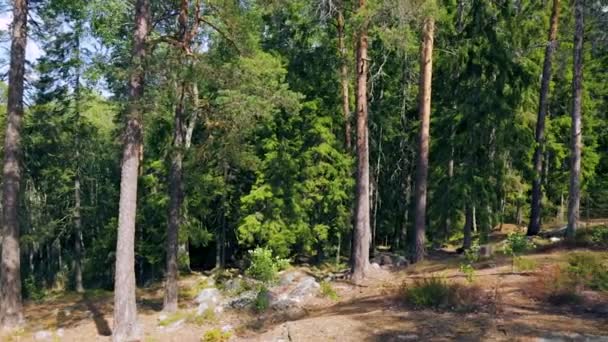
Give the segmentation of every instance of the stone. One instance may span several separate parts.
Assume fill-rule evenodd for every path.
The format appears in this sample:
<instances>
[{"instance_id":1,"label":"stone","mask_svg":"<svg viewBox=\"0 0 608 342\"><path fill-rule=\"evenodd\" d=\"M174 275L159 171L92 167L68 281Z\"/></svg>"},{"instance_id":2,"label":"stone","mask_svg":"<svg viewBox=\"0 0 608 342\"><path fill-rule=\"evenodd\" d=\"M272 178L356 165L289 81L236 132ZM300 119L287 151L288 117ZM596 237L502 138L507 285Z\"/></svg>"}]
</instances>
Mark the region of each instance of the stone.
<instances>
[{"instance_id":1,"label":"stone","mask_svg":"<svg viewBox=\"0 0 608 342\"><path fill-rule=\"evenodd\" d=\"M243 280L240 278L234 278L227 280L224 284L224 289L229 292L236 292L240 290L242 288L243 284Z\"/></svg>"},{"instance_id":2,"label":"stone","mask_svg":"<svg viewBox=\"0 0 608 342\"><path fill-rule=\"evenodd\" d=\"M224 306L236 309L243 309L251 306L254 302L257 296L257 292L252 290L241 293L238 297L228 300Z\"/></svg>"},{"instance_id":3,"label":"stone","mask_svg":"<svg viewBox=\"0 0 608 342\"><path fill-rule=\"evenodd\" d=\"M292 284L298 276L298 272L294 271L289 271L284 273L280 276L279 283L282 286L284 286Z\"/></svg>"},{"instance_id":4,"label":"stone","mask_svg":"<svg viewBox=\"0 0 608 342\"><path fill-rule=\"evenodd\" d=\"M307 297L312 296L317 294L320 288L320 284L312 277L308 276L301 279L293 290L289 293L288 297L296 300L297 301Z\"/></svg>"},{"instance_id":5,"label":"stone","mask_svg":"<svg viewBox=\"0 0 608 342\"><path fill-rule=\"evenodd\" d=\"M207 288L200 291L195 300L196 303L199 304L197 310L197 315L202 315L206 311L210 309L217 313L221 312L221 305L220 307L221 299L221 295L220 291L216 288Z\"/></svg>"},{"instance_id":6,"label":"stone","mask_svg":"<svg viewBox=\"0 0 608 342\"><path fill-rule=\"evenodd\" d=\"M380 265L393 265L393 260L390 255L385 254L380 257Z\"/></svg>"},{"instance_id":7,"label":"stone","mask_svg":"<svg viewBox=\"0 0 608 342\"><path fill-rule=\"evenodd\" d=\"M488 244L486 245L481 245L479 249L479 256L483 258L488 258L492 256L494 252L493 250L493 246Z\"/></svg>"},{"instance_id":8,"label":"stone","mask_svg":"<svg viewBox=\"0 0 608 342\"><path fill-rule=\"evenodd\" d=\"M377 263L375 262L370 264L371 268L378 270L381 269L380 265Z\"/></svg>"},{"instance_id":9,"label":"stone","mask_svg":"<svg viewBox=\"0 0 608 342\"><path fill-rule=\"evenodd\" d=\"M36 332L34 335L34 340L38 341L42 341L51 340L53 336L53 335L50 331L44 330L43 330Z\"/></svg>"},{"instance_id":10,"label":"stone","mask_svg":"<svg viewBox=\"0 0 608 342\"><path fill-rule=\"evenodd\" d=\"M186 321L185 319L181 319L171 324L164 329L167 332L174 332L181 328L184 324Z\"/></svg>"},{"instance_id":11,"label":"stone","mask_svg":"<svg viewBox=\"0 0 608 342\"><path fill-rule=\"evenodd\" d=\"M400 256L399 255L395 257L395 265L398 267L407 267L409 266L409 262L406 257Z\"/></svg>"}]
</instances>

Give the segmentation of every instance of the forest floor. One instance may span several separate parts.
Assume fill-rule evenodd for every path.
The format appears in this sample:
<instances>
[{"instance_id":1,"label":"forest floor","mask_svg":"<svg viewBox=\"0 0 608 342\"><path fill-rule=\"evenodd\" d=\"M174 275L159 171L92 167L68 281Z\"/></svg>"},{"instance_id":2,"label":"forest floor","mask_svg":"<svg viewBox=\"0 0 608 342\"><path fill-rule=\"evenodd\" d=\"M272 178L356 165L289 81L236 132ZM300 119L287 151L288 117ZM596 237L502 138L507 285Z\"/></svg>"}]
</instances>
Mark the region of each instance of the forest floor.
<instances>
[{"instance_id":1,"label":"forest floor","mask_svg":"<svg viewBox=\"0 0 608 342\"><path fill-rule=\"evenodd\" d=\"M228 329L232 331L231 341L454 341L608 341L608 298L601 293L591 305L604 305L601 311L591 309L588 305L556 306L537 300L532 292L547 265L564 264L571 249L557 246L556 248L544 248L526 255L526 259L533 259L536 264L535 270L526 272L513 272L510 258L498 255L478 264L474 282L492 297L491 307L471 313L414 309L405 305L401 295L404 284L410 284L420 278L439 276L450 281L465 283L464 276L458 269L463 257L449 251L433 251L427 260L417 265L399 269L375 269L365 284L355 285L345 281L335 281L330 284L340 297L333 300L318 296L306 302L303 310L296 312L268 312L261 314L245 311L228 310L201 324L185 324L176 329L161 328L158 323L162 304L162 289L160 285L138 290L139 319L145 334L143 342L164 341L200 341L203 334L210 329ZM112 322L112 293L96 291L83 294L69 294L36 303L26 302L27 329L0 340L13 341L36 341L36 332L47 331L52 333L51 341L110 341ZM198 275L182 278L181 287L186 289L194 284ZM191 305L185 297L180 305L187 306ZM499 243L502 238L498 233L493 240ZM602 251L588 251L592 253L606 253Z\"/></svg>"}]
</instances>

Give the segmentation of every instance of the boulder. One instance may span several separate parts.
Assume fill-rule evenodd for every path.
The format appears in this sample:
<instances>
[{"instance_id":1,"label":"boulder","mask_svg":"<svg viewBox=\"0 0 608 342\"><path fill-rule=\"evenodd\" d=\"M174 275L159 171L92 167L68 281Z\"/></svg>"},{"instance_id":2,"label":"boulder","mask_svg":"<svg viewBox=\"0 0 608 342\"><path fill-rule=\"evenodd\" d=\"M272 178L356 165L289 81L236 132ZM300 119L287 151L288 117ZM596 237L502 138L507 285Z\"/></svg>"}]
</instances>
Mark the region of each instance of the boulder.
<instances>
[{"instance_id":1,"label":"boulder","mask_svg":"<svg viewBox=\"0 0 608 342\"><path fill-rule=\"evenodd\" d=\"M372 263L370 264L372 265L370 265L372 269L376 269L377 270L381 269L380 265L378 263L374 262Z\"/></svg>"},{"instance_id":2,"label":"boulder","mask_svg":"<svg viewBox=\"0 0 608 342\"><path fill-rule=\"evenodd\" d=\"M224 289L228 292L237 292L241 289L243 285L243 281L242 278L234 278L227 280L224 284Z\"/></svg>"},{"instance_id":3,"label":"boulder","mask_svg":"<svg viewBox=\"0 0 608 342\"><path fill-rule=\"evenodd\" d=\"M405 267L409 266L409 261L405 257L397 255L396 257L395 255L395 266L400 267Z\"/></svg>"},{"instance_id":4,"label":"boulder","mask_svg":"<svg viewBox=\"0 0 608 342\"><path fill-rule=\"evenodd\" d=\"M257 296L257 292L253 290L243 292L236 297L229 300L225 303L225 306L236 309L243 309L248 307L252 305L255 301Z\"/></svg>"},{"instance_id":5,"label":"boulder","mask_svg":"<svg viewBox=\"0 0 608 342\"><path fill-rule=\"evenodd\" d=\"M220 305L221 301L221 296L220 291L216 288L207 288L200 291L195 300L198 305L197 312L198 316L202 314L206 311L210 309L217 313L223 311Z\"/></svg>"},{"instance_id":6,"label":"boulder","mask_svg":"<svg viewBox=\"0 0 608 342\"><path fill-rule=\"evenodd\" d=\"M487 244L485 245L481 245L479 249L479 256L483 258L487 258L491 257L494 253L494 250L492 245Z\"/></svg>"},{"instance_id":7,"label":"boulder","mask_svg":"<svg viewBox=\"0 0 608 342\"><path fill-rule=\"evenodd\" d=\"M310 296L313 296L317 294L320 288L320 284L313 277L307 276L308 277L301 278L294 289L289 293L289 297L298 300L300 300Z\"/></svg>"},{"instance_id":8,"label":"boulder","mask_svg":"<svg viewBox=\"0 0 608 342\"><path fill-rule=\"evenodd\" d=\"M45 330L43 330L36 332L34 335L34 340L39 341L45 341L50 340L53 338L53 334L49 331Z\"/></svg>"},{"instance_id":9,"label":"boulder","mask_svg":"<svg viewBox=\"0 0 608 342\"><path fill-rule=\"evenodd\" d=\"M379 264L384 266L389 265L393 265L393 260L390 255L386 254L385 254L380 257L380 262Z\"/></svg>"}]
</instances>

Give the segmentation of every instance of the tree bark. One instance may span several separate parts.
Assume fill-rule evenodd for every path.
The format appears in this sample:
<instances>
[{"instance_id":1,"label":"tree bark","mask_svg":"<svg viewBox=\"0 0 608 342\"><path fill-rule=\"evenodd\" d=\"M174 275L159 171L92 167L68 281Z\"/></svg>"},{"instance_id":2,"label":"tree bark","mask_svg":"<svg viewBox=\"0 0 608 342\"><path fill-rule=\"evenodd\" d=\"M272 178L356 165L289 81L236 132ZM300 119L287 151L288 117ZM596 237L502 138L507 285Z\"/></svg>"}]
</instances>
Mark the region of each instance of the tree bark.
<instances>
[{"instance_id":1,"label":"tree bark","mask_svg":"<svg viewBox=\"0 0 608 342\"><path fill-rule=\"evenodd\" d=\"M429 161L430 120L431 102L432 62L432 56L434 33L434 19L431 17L427 17L424 22L423 35L423 44L421 50L419 98L419 104L420 130L418 146L418 154L416 172L416 187L415 191L416 195L415 212L415 243L411 261L414 263L424 260L425 251L425 245L427 184Z\"/></svg>"},{"instance_id":2,"label":"tree bark","mask_svg":"<svg viewBox=\"0 0 608 342\"><path fill-rule=\"evenodd\" d=\"M536 129L536 145L533 164L534 176L532 187L531 212L530 220L527 232L528 236L536 235L540 232L541 220L542 191L541 180L541 175L543 168L543 160L545 120L547 112L549 89L552 71L552 57L556 48L557 42L557 31L558 25L560 0L553 0L553 4L548 37L548 43L546 47L540 92L539 107Z\"/></svg>"},{"instance_id":3,"label":"tree bark","mask_svg":"<svg viewBox=\"0 0 608 342\"><path fill-rule=\"evenodd\" d=\"M568 224L566 234L567 238L573 238L576 232L579 218L580 200L581 155L582 145L582 118L582 90L583 68L583 45L584 23L584 9L583 0L575 0L574 4L575 20L573 71L573 82L572 86L573 96L572 121L571 132L571 154L569 200L568 211Z\"/></svg>"},{"instance_id":4,"label":"tree bark","mask_svg":"<svg viewBox=\"0 0 608 342\"><path fill-rule=\"evenodd\" d=\"M357 109L357 168L355 222L354 233L352 265L352 281L359 282L365 278L369 267L370 229L369 177L368 124L367 99L368 47L367 20L366 18L359 30L357 48L357 91L356 89ZM366 5L366 0L359 0L359 11L364 12Z\"/></svg>"},{"instance_id":5,"label":"tree bark","mask_svg":"<svg viewBox=\"0 0 608 342\"><path fill-rule=\"evenodd\" d=\"M121 175L117 245L116 252L114 314L114 321L113 342L140 340L141 332L137 319L134 247L139 167L143 146L142 113L144 86L144 60L146 56L146 39L148 34L150 13L149 0L137 0L135 8L135 22L132 67L129 83L129 102L127 123L125 128Z\"/></svg>"},{"instance_id":6,"label":"tree bark","mask_svg":"<svg viewBox=\"0 0 608 342\"><path fill-rule=\"evenodd\" d=\"M13 20L12 27L7 112L7 122L4 146L4 153L2 197L2 250L0 270L0 329L14 329L24 323L21 288L20 251L19 243L20 233L18 214L21 173L19 159L21 152L21 126L23 115L23 101L26 45L27 41L27 30L28 0L13 0Z\"/></svg>"},{"instance_id":7,"label":"tree bark","mask_svg":"<svg viewBox=\"0 0 608 342\"><path fill-rule=\"evenodd\" d=\"M474 218L472 206L466 206L465 211L465 222L463 232L464 233L463 244L462 248L465 250L470 249L470 248L472 244L472 230Z\"/></svg>"},{"instance_id":8,"label":"tree bark","mask_svg":"<svg viewBox=\"0 0 608 342\"><path fill-rule=\"evenodd\" d=\"M81 248L82 244L82 222L81 215L80 178L79 171L77 168L74 184L74 195L75 199L74 214L74 249L75 253L74 270L75 288L77 293L83 293L84 291L82 275L82 252ZM76 159L78 164L78 159L79 152L76 150Z\"/></svg>"},{"instance_id":9,"label":"tree bark","mask_svg":"<svg viewBox=\"0 0 608 342\"><path fill-rule=\"evenodd\" d=\"M341 87L342 107L345 129L345 146L347 151L350 152L352 148L351 137L351 117L350 112L349 91L348 68L346 54L347 56L345 45L345 22L342 7L337 12L338 49L339 49L341 61L340 62L340 79Z\"/></svg>"},{"instance_id":10,"label":"tree bark","mask_svg":"<svg viewBox=\"0 0 608 342\"><path fill-rule=\"evenodd\" d=\"M182 85L178 102L175 109L174 122L173 151L171 155L171 164L169 172L169 205L166 252L166 269L165 290L163 306L163 310L167 312L175 312L178 308L178 286L177 282L178 274L178 243L179 231L181 220L181 206L183 195L183 186L182 182L183 172L183 151L184 129L184 120L183 115L184 109L185 87L186 86Z\"/></svg>"}]
</instances>

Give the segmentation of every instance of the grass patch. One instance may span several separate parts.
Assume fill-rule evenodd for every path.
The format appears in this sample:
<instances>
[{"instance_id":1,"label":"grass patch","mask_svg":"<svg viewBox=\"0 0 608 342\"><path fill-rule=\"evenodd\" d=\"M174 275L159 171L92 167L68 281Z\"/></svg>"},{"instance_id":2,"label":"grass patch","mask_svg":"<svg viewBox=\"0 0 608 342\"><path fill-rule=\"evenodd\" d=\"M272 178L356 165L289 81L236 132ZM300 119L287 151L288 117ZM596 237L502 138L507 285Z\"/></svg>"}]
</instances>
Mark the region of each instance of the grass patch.
<instances>
[{"instance_id":1,"label":"grass patch","mask_svg":"<svg viewBox=\"0 0 608 342\"><path fill-rule=\"evenodd\" d=\"M201 338L201 342L225 342L229 340L232 336L232 332L225 332L220 329L216 328L213 328L204 333L204 334Z\"/></svg>"},{"instance_id":2,"label":"grass patch","mask_svg":"<svg viewBox=\"0 0 608 342\"><path fill-rule=\"evenodd\" d=\"M413 284L404 284L402 287L402 298L404 298L405 302L419 309L428 308L438 310L445 310L461 312L471 312L482 308L483 304L488 304L489 298L483 289L476 285L466 285L453 282L449 282L445 279L440 277L432 277L418 280L415 280Z\"/></svg>"},{"instance_id":3,"label":"grass patch","mask_svg":"<svg viewBox=\"0 0 608 342\"><path fill-rule=\"evenodd\" d=\"M253 306L256 312L263 312L267 310L270 306L270 299L269 290L265 286L261 286L259 290L255 300L253 304L255 304Z\"/></svg>"},{"instance_id":4,"label":"grass patch","mask_svg":"<svg viewBox=\"0 0 608 342\"><path fill-rule=\"evenodd\" d=\"M194 285L188 288L183 291L180 291L180 293L184 298L188 300L192 300L204 289L211 287L207 278L200 278L202 279L198 279Z\"/></svg>"},{"instance_id":5,"label":"grass patch","mask_svg":"<svg viewBox=\"0 0 608 342\"><path fill-rule=\"evenodd\" d=\"M516 257L513 261L514 268L521 272L526 272L535 270L538 266L538 263L533 259L521 257Z\"/></svg>"},{"instance_id":6,"label":"grass patch","mask_svg":"<svg viewBox=\"0 0 608 342\"><path fill-rule=\"evenodd\" d=\"M208 323L213 323L217 321L217 318L213 309L208 309L199 316L196 311L178 311L169 315L164 319L159 321L158 325L164 327L170 326L172 324L182 320L189 324L192 324L197 326L201 326Z\"/></svg>"},{"instance_id":7,"label":"grass patch","mask_svg":"<svg viewBox=\"0 0 608 342\"><path fill-rule=\"evenodd\" d=\"M320 291L323 296L335 301L339 300L339 296L335 289L332 287L331 283L326 281L322 281L320 284Z\"/></svg>"}]
</instances>

